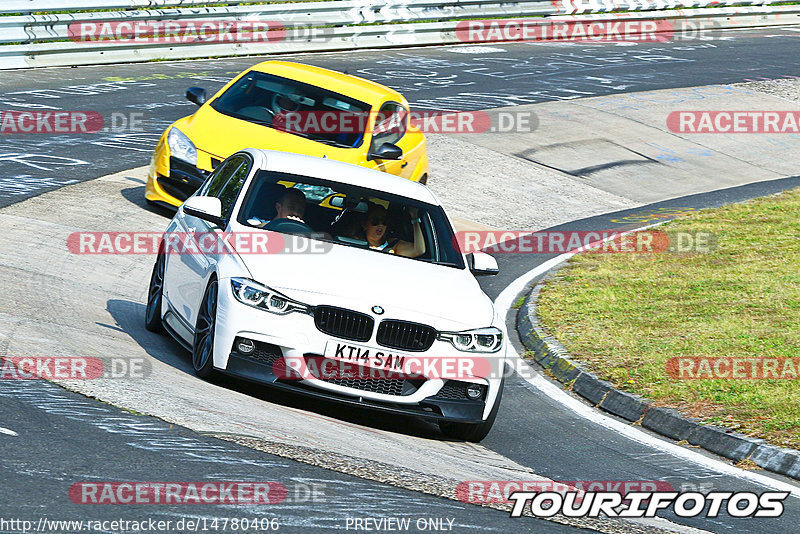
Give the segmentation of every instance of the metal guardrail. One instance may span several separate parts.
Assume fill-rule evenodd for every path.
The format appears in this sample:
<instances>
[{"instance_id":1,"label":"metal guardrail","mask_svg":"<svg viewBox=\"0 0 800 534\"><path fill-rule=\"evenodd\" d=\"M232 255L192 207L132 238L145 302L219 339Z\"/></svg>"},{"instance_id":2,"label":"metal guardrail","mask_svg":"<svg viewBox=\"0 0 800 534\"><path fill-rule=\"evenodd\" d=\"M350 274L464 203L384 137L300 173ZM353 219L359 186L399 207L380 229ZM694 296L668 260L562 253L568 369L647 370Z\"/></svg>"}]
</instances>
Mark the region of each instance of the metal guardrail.
<instances>
[{"instance_id":1,"label":"metal guardrail","mask_svg":"<svg viewBox=\"0 0 800 534\"><path fill-rule=\"evenodd\" d=\"M426 20L455 19L478 17L494 18L500 17L552 15L553 9L550 4L540 1L525 1L519 2L476 0L418 0L400 5L396 2L382 0L366 3L356 0L328 1L223 7L210 7L186 9L137 10L0 17L0 43L62 41L75 37L69 30L81 22L98 24L143 21L246 21L274 22L288 28L311 28L353 26L381 23L414 22Z\"/></svg>"},{"instance_id":2,"label":"metal guardrail","mask_svg":"<svg viewBox=\"0 0 800 534\"><path fill-rule=\"evenodd\" d=\"M104 9L157 8L172 7L189 7L196 5L226 4L231 5L246 3L255 3L250 0L115 0L3 0L0 10L0 14L13 13L25 13L55 11L82 11Z\"/></svg>"},{"instance_id":3,"label":"metal guardrail","mask_svg":"<svg viewBox=\"0 0 800 534\"><path fill-rule=\"evenodd\" d=\"M0 69L74 65L290 52L458 43L463 41L458 31L463 20L525 18L529 24L617 19L622 20L671 20L677 29L691 21L715 28L800 24L800 5L777 5L791 0L724 0L706 8L713 0L332 0L289 3L247 3L243 0L214 1L204 0L1 0L0 5ZM211 20L223 27L226 23L259 22L270 31L258 30L243 37L260 35L261 39L239 39L229 42L197 38L184 42L173 39L117 39L84 40L82 23L104 37L103 29L157 23L202 24Z\"/></svg>"}]
</instances>

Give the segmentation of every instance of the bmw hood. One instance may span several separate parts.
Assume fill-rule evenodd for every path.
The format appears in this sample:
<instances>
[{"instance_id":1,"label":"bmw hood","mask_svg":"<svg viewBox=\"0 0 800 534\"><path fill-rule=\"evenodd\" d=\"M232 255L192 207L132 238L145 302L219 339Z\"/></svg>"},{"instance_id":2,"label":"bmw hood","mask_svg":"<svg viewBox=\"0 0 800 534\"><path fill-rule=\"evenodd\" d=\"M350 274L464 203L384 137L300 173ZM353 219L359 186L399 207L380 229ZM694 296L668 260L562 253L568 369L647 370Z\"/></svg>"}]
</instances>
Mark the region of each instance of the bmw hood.
<instances>
[{"instance_id":1,"label":"bmw hood","mask_svg":"<svg viewBox=\"0 0 800 534\"><path fill-rule=\"evenodd\" d=\"M491 326L494 316L493 305L469 270L438 265L393 255L333 243L322 253L290 253L247 255L240 256L253 279L283 293L288 297L310 305L328 305L351 309L371 314L374 306L383 307L385 318L401 319L428 324L439 330L460 330Z\"/></svg>"}]
</instances>

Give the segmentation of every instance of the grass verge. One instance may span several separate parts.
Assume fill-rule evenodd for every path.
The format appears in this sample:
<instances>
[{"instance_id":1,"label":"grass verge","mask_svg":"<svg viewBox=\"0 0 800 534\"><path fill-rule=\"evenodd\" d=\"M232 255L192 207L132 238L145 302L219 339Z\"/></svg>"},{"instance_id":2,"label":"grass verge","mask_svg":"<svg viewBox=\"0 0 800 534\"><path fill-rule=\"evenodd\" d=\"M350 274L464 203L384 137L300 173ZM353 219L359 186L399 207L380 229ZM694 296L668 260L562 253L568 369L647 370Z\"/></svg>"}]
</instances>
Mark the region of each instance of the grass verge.
<instances>
[{"instance_id":1,"label":"grass verge","mask_svg":"<svg viewBox=\"0 0 800 534\"><path fill-rule=\"evenodd\" d=\"M800 358L800 190L710 210L703 210L660 227L670 232L713 232L717 240L715 249L708 253L608 254L584 254L576 256L542 290L537 311L544 327L563 343L576 360L600 378L612 382L617 388L641 395L659 405L675 407L686 415L765 439L774 444L800 449L800 376L795 379L717 379L685 380L673 378L667 372L667 361L676 357Z\"/></svg>"}]
</instances>

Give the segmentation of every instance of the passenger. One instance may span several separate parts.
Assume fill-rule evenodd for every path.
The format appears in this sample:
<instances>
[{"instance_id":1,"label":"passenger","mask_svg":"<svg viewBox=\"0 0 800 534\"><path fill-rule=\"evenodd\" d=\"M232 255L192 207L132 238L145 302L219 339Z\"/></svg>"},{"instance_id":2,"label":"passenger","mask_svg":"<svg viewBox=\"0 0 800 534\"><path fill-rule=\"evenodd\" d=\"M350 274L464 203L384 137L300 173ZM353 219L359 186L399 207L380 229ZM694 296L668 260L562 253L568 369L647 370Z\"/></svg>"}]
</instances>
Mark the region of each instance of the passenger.
<instances>
[{"instance_id":1,"label":"passenger","mask_svg":"<svg viewBox=\"0 0 800 534\"><path fill-rule=\"evenodd\" d=\"M306 199L305 195L301 190L294 188L287 188L279 200L275 205L276 211L276 215L274 220L281 219L291 219L305 224L303 218L306 206Z\"/></svg>"},{"instance_id":2,"label":"passenger","mask_svg":"<svg viewBox=\"0 0 800 534\"><path fill-rule=\"evenodd\" d=\"M414 234L414 244L399 239L387 240L388 213L386 209L379 205L371 203L362 223L366 239L371 249L384 251L406 257L415 258L425 253L425 244L417 208L409 208Z\"/></svg>"}]
</instances>

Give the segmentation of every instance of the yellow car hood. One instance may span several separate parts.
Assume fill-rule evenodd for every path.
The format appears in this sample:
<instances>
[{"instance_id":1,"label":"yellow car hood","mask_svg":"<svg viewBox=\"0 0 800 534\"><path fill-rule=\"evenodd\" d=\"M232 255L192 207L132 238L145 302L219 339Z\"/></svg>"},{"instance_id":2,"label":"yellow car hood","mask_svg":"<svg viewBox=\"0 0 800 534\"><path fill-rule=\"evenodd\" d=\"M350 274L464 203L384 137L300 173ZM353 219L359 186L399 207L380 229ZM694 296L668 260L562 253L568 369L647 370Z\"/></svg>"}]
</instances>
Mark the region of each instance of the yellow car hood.
<instances>
[{"instance_id":1,"label":"yellow car hood","mask_svg":"<svg viewBox=\"0 0 800 534\"><path fill-rule=\"evenodd\" d=\"M327 145L295 135L279 131L272 128L225 115L206 105L200 109L183 124L178 124L178 128L191 139L197 149L223 159L242 149L249 148L270 149L321 157L326 155L330 158L346 162L357 163L361 152L360 148L341 148Z\"/></svg>"}]
</instances>

